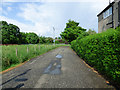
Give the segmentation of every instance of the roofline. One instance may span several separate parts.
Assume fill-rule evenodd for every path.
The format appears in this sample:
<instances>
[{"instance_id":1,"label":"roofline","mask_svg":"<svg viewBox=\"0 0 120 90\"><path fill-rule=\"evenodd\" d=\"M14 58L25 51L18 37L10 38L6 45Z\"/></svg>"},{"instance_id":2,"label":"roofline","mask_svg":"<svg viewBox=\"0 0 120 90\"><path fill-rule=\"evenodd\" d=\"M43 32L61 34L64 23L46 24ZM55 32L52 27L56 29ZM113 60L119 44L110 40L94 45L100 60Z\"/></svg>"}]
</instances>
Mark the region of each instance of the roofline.
<instances>
[{"instance_id":1,"label":"roofline","mask_svg":"<svg viewBox=\"0 0 120 90\"><path fill-rule=\"evenodd\" d=\"M108 5L104 10L97 15L97 18L99 16L108 9L115 3L114 1Z\"/></svg>"}]
</instances>

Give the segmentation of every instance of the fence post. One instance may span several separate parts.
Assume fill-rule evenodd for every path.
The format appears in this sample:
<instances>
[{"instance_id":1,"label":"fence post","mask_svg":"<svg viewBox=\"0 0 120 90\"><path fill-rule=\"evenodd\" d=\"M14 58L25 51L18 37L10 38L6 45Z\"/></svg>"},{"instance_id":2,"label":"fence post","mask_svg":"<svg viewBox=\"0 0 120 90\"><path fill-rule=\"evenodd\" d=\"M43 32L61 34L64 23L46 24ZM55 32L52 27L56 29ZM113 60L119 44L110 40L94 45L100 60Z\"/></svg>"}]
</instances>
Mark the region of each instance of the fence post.
<instances>
[{"instance_id":1,"label":"fence post","mask_svg":"<svg viewBox=\"0 0 120 90\"><path fill-rule=\"evenodd\" d=\"M36 47L34 45L35 53L36 51Z\"/></svg>"},{"instance_id":2,"label":"fence post","mask_svg":"<svg viewBox=\"0 0 120 90\"><path fill-rule=\"evenodd\" d=\"M39 51L40 49L40 44L39 46Z\"/></svg>"},{"instance_id":3,"label":"fence post","mask_svg":"<svg viewBox=\"0 0 120 90\"><path fill-rule=\"evenodd\" d=\"M27 54L29 52L29 48L27 46Z\"/></svg>"},{"instance_id":4,"label":"fence post","mask_svg":"<svg viewBox=\"0 0 120 90\"><path fill-rule=\"evenodd\" d=\"M18 51L16 47L16 57L18 55Z\"/></svg>"}]
</instances>

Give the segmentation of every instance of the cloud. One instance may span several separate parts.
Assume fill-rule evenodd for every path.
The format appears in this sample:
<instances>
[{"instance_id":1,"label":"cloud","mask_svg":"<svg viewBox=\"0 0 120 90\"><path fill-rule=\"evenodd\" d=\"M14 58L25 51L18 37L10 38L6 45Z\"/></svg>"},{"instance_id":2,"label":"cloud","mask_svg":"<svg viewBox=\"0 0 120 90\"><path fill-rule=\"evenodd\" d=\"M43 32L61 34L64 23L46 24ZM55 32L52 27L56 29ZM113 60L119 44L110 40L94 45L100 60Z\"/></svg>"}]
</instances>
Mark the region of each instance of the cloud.
<instances>
[{"instance_id":1,"label":"cloud","mask_svg":"<svg viewBox=\"0 0 120 90\"><path fill-rule=\"evenodd\" d=\"M5 14L3 15L7 15L9 14L5 11L4 11L2 7L0 7L0 15Z\"/></svg>"},{"instance_id":2,"label":"cloud","mask_svg":"<svg viewBox=\"0 0 120 90\"><path fill-rule=\"evenodd\" d=\"M29 26L29 25L26 26L25 24L19 22L19 21L7 18L9 18L5 17L5 16L0 16L0 21L7 21L8 23L11 23L18 26L24 32L24 31L29 31L29 29L26 28L29 28L27 26ZM30 26L30 27L32 27Z\"/></svg>"},{"instance_id":3,"label":"cloud","mask_svg":"<svg viewBox=\"0 0 120 90\"><path fill-rule=\"evenodd\" d=\"M89 29L89 28L93 29L94 28L97 32L97 24L98 26L97 18L97 14L101 12L108 4L108 1L106 0L73 0L55 0L35 0L34 3L31 0L28 0L30 1L26 3L26 0L8 0L4 0L4 2L23 2L25 1L25 3L23 3L18 6L20 10L17 10L20 12L16 15L21 19L23 19L23 21L32 22L32 24L27 24L23 23L25 22L21 23L18 18L18 21L17 19L15 20L8 18L4 16L1 16L2 20L4 20L10 23L12 23L20 27L21 31L24 32L34 32L41 35L46 36L53 36L53 29L51 28L55 27L56 31L56 36L59 36L60 32L64 30L65 26L65 25L68 21L68 19L70 19L74 20L78 22L80 22L80 26L81 26L84 28ZM9 4L8 6L7 6L11 11ZM39 2L41 3L35 3L36 2L40 1ZM73 2L74 3L69 3L69 2ZM33 3L30 3L31 2Z\"/></svg>"},{"instance_id":4,"label":"cloud","mask_svg":"<svg viewBox=\"0 0 120 90\"><path fill-rule=\"evenodd\" d=\"M30 3L26 3L28 4L24 4L21 8L20 6L20 10L23 11L17 14L18 16L23 18L24 19L33 23L34 25L34 30L38 32L38 34L40 34L48 36L53 36L53 32L52 27L58 24L56 22L57 18L55 17L58 17L59 22L60 20L59 21L60 17L59 13L57 14L58 11L57 10L55 5L53 6L50 4L44 4L46 3L42 4L38 3L37 4L33 3L32 4ZM57 37L59 34L57 33L60 33L58 30L56 33Z\"/></svg>"},{"instance_id":5,"label":"cloud","mask_svg":"<svg viewBox=\"0 0 120 90\"><path fill-rule=\"evenodd\" d=\"M19 15L17 16L20 16L27 20L29 20L33 22L45 21L44 20L49 18L52 16L53 16L54 12L53 13L51 8L50 10L50 7L46 5L42 5L32 4L25 4L24 6L20 8L22 12L17 14Z\"/></svg>"},{"instance_id":6,"label":"cloud","mask_svg":"<svg viewBox=\"0 0 120 90\"><path fill-rule=\"evenodd\" d=\"M2 12L2 8L0 6L0 12Z\"/></svg>"},{"instance_id":7,"label":"cloud","mask_svg":"<svg viewBox=\"0 0 120 90\"><path fill-rule=\"evenodd\" d=\"M47 2L49 3L41 3L43 4L37 3L28 3L26 4L20 8L22 12L18 13L18 17L19 16L31 22L33 22L36 28L36 31L39 31L41 33L45 33L43 34L49 35L49 31L50 32L52 36L52 27L54 26L56 29L56 34L57 36L61 33L60 32L64 30L65 26L66 22L67 24L68 19L71 19L80 22L80 26L87 29L91 28L92 29L94 28L96 31L97 32L97 14L101 12L101 10L108 5L107 2L102 3L104 2L99 3L91 2L75 3L62 3L64 2L58 3L53 3ZM40 30L38 29L41 28ZM51 29L51 33L50 31Z\"/></svg>"},{"instance_id":8,"label":"cloud","mask_svg":"<svg viewBox=\"0 0 120 90\"><path fill-rule=\"evenodd\" d=\"M34 32L39 35L46 35L47 37L46 32L49 32L49 36L52 32L50 32L50 30L48 26L44 27L44 26L46 26L41 23L37 23L34 25L24 24L18 21L11 19L8 18L3 16L0 16L0 21L8 21L6 22L11 23L18 26L19 27L21 32ZM41 29L42 29L42 30L41 31ZM44 30L44 31L43 32L43 30Z\"/></svg>"},{"instance_id":9,"label":"cloud","mask_svg":"<svg viewBox=\"0 0 120 90\"><path fill-rule=\"evenodd\" d=\"M7 7L7 10L10 11L13 9L11 7Z\"/></svg>"},{"instance_id":10,"label":"cloud","mask_svg":"<svg viewBox=\"0 0 120 90\"><path fill-rule=\"evenodd\" d=\"M13 4L10 2L6 2L2 1L1 3L1 7L3 6L7 6L5 7L10 6Z\"/></svg>"},{"instance_id":11,"label":"cloud","mask_svg":"<svg viewBox=\"0 0 120 90\"><path fill-rule=\"evenodd\" d=\"M103 2L109 2L109 0L3 0L3 2L98 2L96 3ZM112 1L113 1L114 0L112 0Z\"/></svg>"},{"instance_id":12,"label":"cloud","mask_svg":"<svg viewBox=\"0 0 120 90\"><path fill-rule=\"evenodd\" d=\"M0 5L1 6L0 9L1 15L8 15L8 11L11 11L13 9L11 7L12 3L8 2L1 2ZM6 10L4 9L7 8Z\"/></svg>"}]
</instances>

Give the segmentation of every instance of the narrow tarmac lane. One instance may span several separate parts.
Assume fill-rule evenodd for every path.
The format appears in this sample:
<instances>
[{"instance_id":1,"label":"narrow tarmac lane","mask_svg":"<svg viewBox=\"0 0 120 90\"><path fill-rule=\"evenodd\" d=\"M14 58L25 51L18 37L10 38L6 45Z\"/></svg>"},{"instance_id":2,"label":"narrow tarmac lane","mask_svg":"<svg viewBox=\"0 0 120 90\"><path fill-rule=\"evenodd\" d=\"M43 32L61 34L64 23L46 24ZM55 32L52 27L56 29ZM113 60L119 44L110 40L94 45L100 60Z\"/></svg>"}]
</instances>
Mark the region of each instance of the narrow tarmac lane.
<instances>
[{"instance_id":1,"label":"narrow tarmac lane","mask_svg":"<svg viewBox=\"0 0 120 90\"><path fill-rule=\"evenodd\" d=\"M96 74L92 69L88 68L84 62L68 47L60 47L58 48L48 52L47 53L40 56L29 61L23 65L10 71L3 74L2 77L2 87L5 88L114 88L113 86L107 85L105 79Z\"/></svg>"}]
</instances>

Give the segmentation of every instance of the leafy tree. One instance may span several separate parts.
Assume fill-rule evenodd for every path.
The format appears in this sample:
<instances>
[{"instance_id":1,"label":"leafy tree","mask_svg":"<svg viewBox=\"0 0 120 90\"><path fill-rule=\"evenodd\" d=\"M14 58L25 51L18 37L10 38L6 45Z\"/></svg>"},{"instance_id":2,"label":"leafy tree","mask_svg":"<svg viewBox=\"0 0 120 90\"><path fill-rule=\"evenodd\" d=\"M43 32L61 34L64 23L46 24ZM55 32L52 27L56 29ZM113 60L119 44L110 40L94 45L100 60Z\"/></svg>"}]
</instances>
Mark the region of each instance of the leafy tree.
<instances>
[{"instance_id":1,"label":"leafy tree","mask_svg":"<svg viewBox=\"0 0 120 90\"><path fill-rule=\"evenodd\" d=\"M9 24L5 21L1 21L0 24L1 22L0 26L2 35L2 43L5 44L16 44L21 42L19 42L20 36L20 30L18 26L11 24Z\"/></svg>"},{"instance_id":2,"label":"leafy tree","mask_svg":"<svg viewBox=\"0 0 120 90\"><path fill-rule=\"evenodd\" d=\"M53 43L53 38L49 37L41 37L43 36L39 37L38 37L36 33L28 33L20 32L20 30L18 26L11 24L9 24L5 21L0 21L0 43L7 44L28 44L26 43L30 44L28 43L33 44L42 43L40 44L49 43Z\"/></svg>"},{"instance_id":3,"label":"leafy tree","mask_svg":"<svg viewBox=\"0 0 120 90\"><path fill-rule=\"evenodd\" d=\"M87 32L82 32L77 39L78 40L79 40L87 36L89 36L89 33Z\"/></svg>"},{"instance_id":4,"label":"leafy tree","mask_svg":"<svg viewBox=\"0 0 120 90\"><path fill-rule=\"evenodd\" d=\"M8 30L9 28L9 26L7 22L5 21L0 21L0 27L1 31L0 29L2 36L2 43L5 44L10 43Z\"/></svg>"},{"instance_id":5,"label":"leafy tree","mask_svg":"<svg viewBox=\"0 0 120 90\"><path fill-rule=\"evenodd\" d=\"M0 44L2 44L2 34L0 30Z\"/></svg>"},{"instance_id":6,"label":"leafy tree","mask_svg":"<svg viewBox=\"0 0 120 90\"><path fill-rule=\"evenodd\" d=\"M46 37L42 36L40 36L39 39L39 43L41 44L48 43L46 41Z\"/></svg>"},{"instance_id":7,"label":"leafy tree","mask_svg":"<svg viewBox=\"0 0 120 90\"><path fill-rule=\"evenodd\" d=\"M82 28L83 27L78 26L79 24L80 23L70 20L69 20L67 24L66 22L66 28L63 30L65 31L60 34L62 38L68 41L69 43L74 40L78 38L77 37L83 32L87 30Z\"/></svg>"},{"instance_id":8,"label":"leafy tree","mask_svg":"<svg viewBox=\"0 0 120 90\"><path fill-rule=\"evenodd\" d=\"M61 37L58 37L58 39L61 39Z\"/></svg>"},{"instance_id":9,"label":"leafy tree","mask_svg":"<svg viewBox=\"0 0 120 90\"><path fill-rule=\"evenodd\" d=\"M26 39L29 44L37 44L39 42L39 38L36 33L32 33L34 32L30 33L27 33L27 35Z\"/></svg>"},{"instance_id":10,"label":"leafy tree","mask_svg":"<svg viewBox=\"0 0 120 90\"><path fill-rule=\"evenodd\" d=\"M53 43L53 38L49 37L46 38L47 43Z\"/></svg>"},{"instance_id":11,"label":"leafy tree","mask_svg":"<svg viewBox=\"0 0 120 90\"><path fill-rule=\"evenodd\" d=\"M59 37L55 37L55 39L62 39Z\"/></svg>"},{"instance_id":12,"label":"leafy tree","mask_svg":"<svg viewBox=\"0 0 120 90\"><path fill-rule=\"evenodd\" d=\"M55 39L58 39L56 36Z\"/></svg>"},{"instance_id":13,"label":"leafy tree","mask_svg":"<svg viewBox=\"0 0 120 90\"><path fill-rule=\"evenodd\" d=\"M2 22L0 22L0 44L2 44L2 34L1 30L2 26Z\"/></svg>"},{"instance_id":14,"label":"leafy tree","mask_svg":"<svg viewBox=\"0 0 120 90\"><path fill-rule=\"evenodd\" d=\"M39 39L39 43L43 44L46 43L53 43L53 38L49 37L40 36Z\"/></svg>"},{"instance_id":15,"label":"leafy tree","mask_svg":"<svg viewBox=\"0 0 120 90\"><path fill-rule=\"evenodd\" d=\"M89 29L88 34L91 35L95 34L97 33L93 30Z\"/></svg>"},{"instance_id":16,"label":"leafy tree","mask_svg":"<svg viewBox=\"0 0 120 90\"><path fill-rule=\"evenodd\" d=\"M23 32L20 32L20 43L23 44L27 44L27 38L26 40L27 34Z\"/></svg>"},{"instance_id":17,"label":"leafy tree","mask_svg":"<svg viewBox=\"0 0 120 90\"><path fill-rule=\"evenodd\" d=\"M10 35L10 42L14 44L19 44L20 42L19 43L20 35L20 30L18 26L11 24L9 24L9 28L10 32L9 31Z\"/></svg>"}]
</instances>

